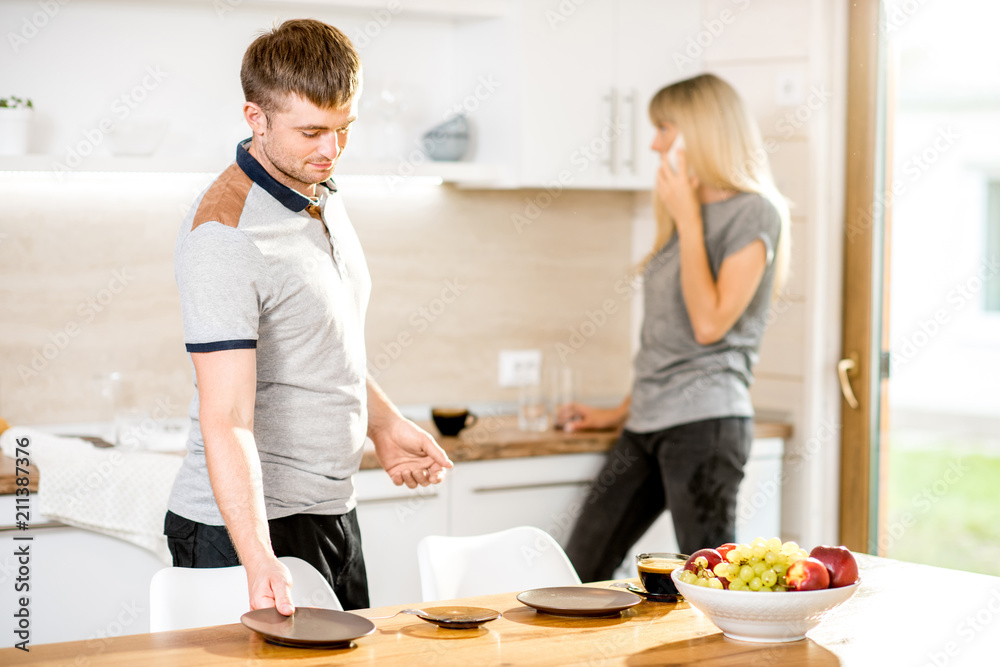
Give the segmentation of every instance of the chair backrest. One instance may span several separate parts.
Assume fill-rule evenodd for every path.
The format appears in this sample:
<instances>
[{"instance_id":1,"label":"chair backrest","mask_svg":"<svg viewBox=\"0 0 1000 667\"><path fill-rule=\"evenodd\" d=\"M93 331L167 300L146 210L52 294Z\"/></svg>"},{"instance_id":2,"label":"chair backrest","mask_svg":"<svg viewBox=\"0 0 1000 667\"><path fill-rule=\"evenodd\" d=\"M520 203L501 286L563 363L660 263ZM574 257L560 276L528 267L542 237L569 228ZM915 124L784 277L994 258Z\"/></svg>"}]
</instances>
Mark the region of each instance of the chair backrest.
<instances>
[{"instance_id":1,"label":"chair backrest","mask_svg":"<svg viewBox=\"0 0 1000 667\"><path fill-rule=\"evenodd\" d=\"M464 537L427 536L418 543L418 561L421 579L422 597L424 602L554 586L579 585L581 581L573 566L558 543L544 531L530 526L522 526L484 535Z\"/></svg>"},{"instance_id":2,"label":"chair backrest","mask_svg":"<svg viewBox=\"0 0 1000 667\"><path fill-rule=\"evenodd\" d=\"M220 568L190 568L172 567L159 570L152 578L150 586L150 632L155 632L236 623L240 622L240 617L250 609L246 570L241 566ZM342 606L326 579L311 565L305 561L294 557L280 557L280 561L286 565L292 577L292 600L294 605L342 610Z\"/></svg>"}]
</instances>

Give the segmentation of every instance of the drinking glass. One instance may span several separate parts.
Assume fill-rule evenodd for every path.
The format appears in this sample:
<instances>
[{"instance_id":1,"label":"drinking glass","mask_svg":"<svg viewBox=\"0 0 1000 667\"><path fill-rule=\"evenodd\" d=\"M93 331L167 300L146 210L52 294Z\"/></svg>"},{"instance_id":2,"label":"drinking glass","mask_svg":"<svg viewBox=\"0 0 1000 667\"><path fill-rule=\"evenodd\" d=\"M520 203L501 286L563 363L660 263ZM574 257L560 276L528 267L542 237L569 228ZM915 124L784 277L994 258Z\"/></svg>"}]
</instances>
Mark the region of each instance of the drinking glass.
<instances>
[{"instance_id":1,"label":"drinking glass","mask_svg":"<svg viewBox=\"0 0 1000 667\"><path fill-rule=\"evenodd\" d=\"M522 384L519 389L518 414L518 424L520 429L524 431L543 432L549 428L549 414L546 394L542 383Z\"/></svg>"}]
</instances>

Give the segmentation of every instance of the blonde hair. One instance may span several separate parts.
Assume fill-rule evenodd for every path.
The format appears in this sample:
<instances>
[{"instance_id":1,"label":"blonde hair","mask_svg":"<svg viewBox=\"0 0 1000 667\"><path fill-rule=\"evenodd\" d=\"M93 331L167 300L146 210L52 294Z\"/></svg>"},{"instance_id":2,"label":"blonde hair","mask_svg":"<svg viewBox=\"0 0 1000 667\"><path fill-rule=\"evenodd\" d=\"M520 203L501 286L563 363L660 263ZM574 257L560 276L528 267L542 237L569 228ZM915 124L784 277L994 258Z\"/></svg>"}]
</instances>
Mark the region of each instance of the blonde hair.
<instances>
[{"instance_id":1,"label":"blonde hair","mask_svg":"<svg viewBox=\"0 0 1000 667\"><path fill-rule=\"evenodd\" d=\"M656 127L669 122L685 137L687 165L700 183L711 188L759 194L771 202L780 215L780 235L774 258L775 266L774 294L780 292L787 275L790 256L790 217L788 203L775 186L761 135L738 94L728 83L713 74L704 74L663 87L652 99L649 106L650 119ZM654 191L653 204L657 222L657 234L652 250L642 263L642 268L670 241L675 231L675 222L665 209Z\"/></svg>"}]
</instances>

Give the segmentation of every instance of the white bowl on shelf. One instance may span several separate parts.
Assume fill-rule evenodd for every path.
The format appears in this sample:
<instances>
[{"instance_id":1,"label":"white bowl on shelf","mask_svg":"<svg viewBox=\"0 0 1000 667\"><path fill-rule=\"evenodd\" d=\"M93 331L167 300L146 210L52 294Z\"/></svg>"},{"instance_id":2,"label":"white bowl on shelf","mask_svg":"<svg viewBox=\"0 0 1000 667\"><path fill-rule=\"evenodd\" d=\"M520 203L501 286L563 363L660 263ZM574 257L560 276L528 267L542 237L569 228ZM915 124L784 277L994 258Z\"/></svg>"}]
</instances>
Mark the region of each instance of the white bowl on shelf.
<instances>
[{"instance_id":1,"label":"white bowl on shelf","mask_svg":"<svg viewBox=\"0 0 1000 667\"><path fill-rule=\"evenodd\" d=\"M774 643L801 640L811 630L819 624L827 613L852 597L859 587L860 582L845 587L808 591L790 591L775 593L714 589L685 583L679 580L680 569L676 569L671 576L678 590L690 604L701 611L729 638L745 641Z\"/></svg>"}]
</instances>

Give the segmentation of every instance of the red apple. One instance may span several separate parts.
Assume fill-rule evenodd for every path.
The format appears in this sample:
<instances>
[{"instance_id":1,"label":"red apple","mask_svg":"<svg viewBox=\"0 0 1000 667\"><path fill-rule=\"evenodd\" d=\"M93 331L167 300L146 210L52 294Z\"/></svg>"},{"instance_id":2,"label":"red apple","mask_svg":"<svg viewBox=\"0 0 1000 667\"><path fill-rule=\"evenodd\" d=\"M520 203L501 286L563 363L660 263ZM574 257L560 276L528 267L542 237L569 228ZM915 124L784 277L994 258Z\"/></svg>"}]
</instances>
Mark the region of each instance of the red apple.
<instances>
[{"instance_id":1,"label":"red apple","mask_svg":"<svg viewBox=\"0 0 1000 667\"><path fill-rule=\"evenodd\" d=\"M691 555L685 563L684 569L692 571L700 576L702 571L707 570L711 573L716 565L722 562L722 557L718 551L714 549L700 549Z\"/></svg>"},{"instance_id":2,"label":"red apple","mask_svg":"<svg viewBox=\"0 0 1000 667\"><path fill-rule=\"evenodd\" d=\"M858 581L859 575L857 563L852 553L845 546L829 546L821 545L814 548L809 555L825 565L828 571L830 580L830 588L836 588L851 585Z\"/></svg>"},{"instance_id":3,"label":"red apple","mask_svg":"<svg viewBox=\"0 0 1000 667\"><path fill-rule=\"evenodd\" d=\"M807 557L794 562L788 569L785 576L787 589L797 591L802 591L824 589L828 588L830 584L830 577L825 564L815 558Z\"/></svg>"},{"instance_id":4,"label":"red apple","mask_svg":"<svg viewBox=\"0 0 1000 667\"><path fill-rule=\"evenodd\" d=\"M738 546L740 546L734 543L727 543L722 545L715 550L722 556L723 561L727 561L728 553Z\"/></svg>"}]
</instances>

